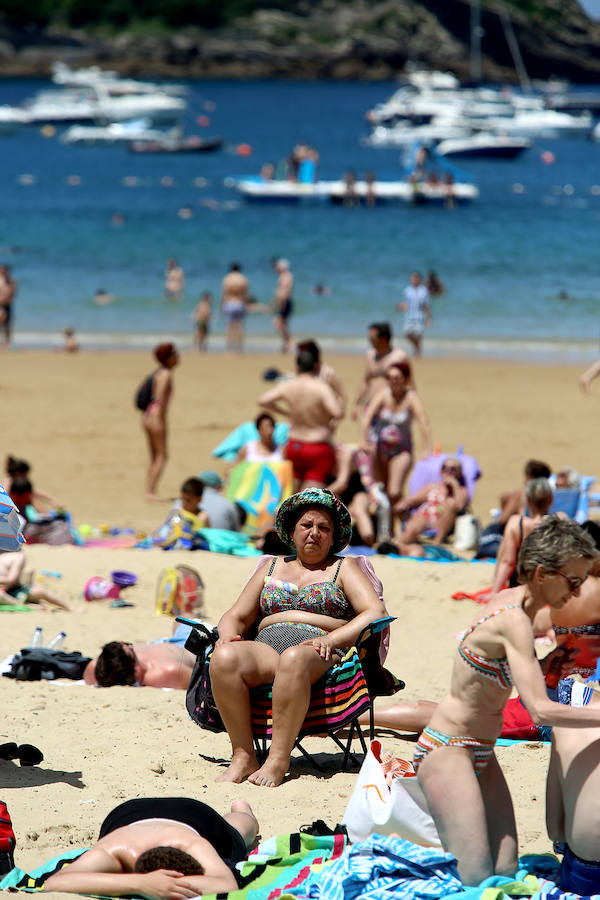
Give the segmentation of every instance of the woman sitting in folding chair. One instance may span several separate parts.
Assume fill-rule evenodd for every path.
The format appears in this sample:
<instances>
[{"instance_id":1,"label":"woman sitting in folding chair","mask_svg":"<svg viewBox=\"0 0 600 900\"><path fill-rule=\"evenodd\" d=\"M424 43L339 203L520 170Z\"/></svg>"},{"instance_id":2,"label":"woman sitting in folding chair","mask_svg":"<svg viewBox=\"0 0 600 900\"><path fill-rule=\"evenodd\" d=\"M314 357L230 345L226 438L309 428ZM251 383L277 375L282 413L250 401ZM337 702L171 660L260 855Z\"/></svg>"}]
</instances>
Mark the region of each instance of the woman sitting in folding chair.
<instances>
[{"instance_id":1,"label":"woman sitting in folding chair","mask_svg":"<svg viewBox=\"0 0 600 900\"><path fill-rule=\"evenodd\" d=\"M367 625L385 615L385 610L368 579L354 559L334 556L348 544L351 531L350 515L339 499L328 490L308 488L288 498L279 508L275 523L280 538L296 551L296 556L272 559L266 575L264 566L254 573L234 605L218 622L219 637L209 665L213 694L231 741L233 754L230 766L216 781L240 782L247 779L255 784L273 787L281 783L289 767L290 754L309 706L311 688L341 657ZM273 682L272 702L273 730L270 752L263 765L259 765L253 744L249 690L257 686ZM253 641L244 637L253 625L259 630Z\"/></svg>"}]
</instances>

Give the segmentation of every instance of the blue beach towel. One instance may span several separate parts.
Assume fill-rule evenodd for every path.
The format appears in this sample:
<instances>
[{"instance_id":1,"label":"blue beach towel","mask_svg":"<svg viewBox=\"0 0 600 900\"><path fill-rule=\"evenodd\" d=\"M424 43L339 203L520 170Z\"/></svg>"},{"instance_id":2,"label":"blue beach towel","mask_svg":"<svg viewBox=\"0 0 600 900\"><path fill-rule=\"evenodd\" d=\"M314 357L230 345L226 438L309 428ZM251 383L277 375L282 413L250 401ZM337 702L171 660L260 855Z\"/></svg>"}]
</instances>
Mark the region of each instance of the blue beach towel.
<instances>
[{"instance_id":1,"label":"blue beach towel","mask_svg":"<svg viewBox=\"0 0 600 900\"><path fill-rule=\"evenodd\" d=\"M233 461L241 448L250 441L259 439L259 435L254 422L245 422L240 425L229 434L223 440L212 452L213 457L221 458L227 461ZM274 440L276 445L281 446L287 442L289 428L289 424L285 422L277 422L275 426L274 435Z\"/></svg>"}]
</instances>

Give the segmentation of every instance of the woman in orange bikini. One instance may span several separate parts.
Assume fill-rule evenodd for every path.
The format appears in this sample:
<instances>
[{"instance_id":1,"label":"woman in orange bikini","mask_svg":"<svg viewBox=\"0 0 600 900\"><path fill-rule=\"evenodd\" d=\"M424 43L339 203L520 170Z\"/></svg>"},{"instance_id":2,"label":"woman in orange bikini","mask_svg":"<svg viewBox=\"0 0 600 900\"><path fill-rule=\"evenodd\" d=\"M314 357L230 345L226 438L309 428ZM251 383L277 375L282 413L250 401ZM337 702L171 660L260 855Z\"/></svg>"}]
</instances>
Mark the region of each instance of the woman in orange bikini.
<instances>
[{"instance_id":1,"label":"woman in orange bikini","mask_svg":"<svg viewBox=\"0 0 600 900\"><path fill-rule=\"evenodd\" d=\"M535 655L532 619L547 604L554 610L562 609L571 596L577 596L599 554L589 536L574 522L550 516L523 541L516 569L522 586L501 592L488 604L486 616L477 619L461 638L453 669L450 690L437 707L417 742L414 764L445 849L455 855L464 884L475 885L494 874L513 876L517 867L517 835L512 801L504 776L494 754L494 745L502 726L502 712L515 685L535 724L570 726L600 725L600 711L593 707L575 708L551 701L547 695L545 682Z\"/></svg>"},{"instance_id":2,"label":"woman in orange bikini","mask_svg":"<svg viewBox=\"0 0 600 900\"><path fill-rule=\"evenodd\" d=\"M158 345L153 352L161 367L149 377L140 390L140 392L148 385L149 401L147 405L140 405L143 410L142 425L147 436L150 454L150 462L148 470L146 500L161 500L156 494L157 485L167 460L167 412L172 392L172 379L171 370L179 363L179 353L171 342Z\"/></svg>"}]
</instances>

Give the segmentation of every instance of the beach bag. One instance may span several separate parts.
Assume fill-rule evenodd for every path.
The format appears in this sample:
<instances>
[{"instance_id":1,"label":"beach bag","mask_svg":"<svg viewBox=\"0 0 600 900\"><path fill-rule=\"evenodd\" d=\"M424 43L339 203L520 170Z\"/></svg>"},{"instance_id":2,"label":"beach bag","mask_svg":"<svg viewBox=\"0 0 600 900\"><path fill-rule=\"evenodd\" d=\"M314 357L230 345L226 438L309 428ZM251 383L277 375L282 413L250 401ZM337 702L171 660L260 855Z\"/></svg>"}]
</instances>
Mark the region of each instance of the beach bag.
<instances>
[{"instance_id":1,"label":"beach bag","mask_svg":"<svg viewBox=\"0 0 600 900\"><path fill-rule=\"evenodd\" d=\"M504 529L504 525L497 523L492 523L482 530L479 539L476 557L481 559L486 558L497 558L500 545L502 541Z\"/></svg>"},{"instance_id":2,"label":"beach bag","mask_svg":"<svg viewBox=\"0 0 600 900\"><path fill-rule=\"evenodd\" d=\"M478 519L471 514L467 513L457 517L455 522L453 546L455 550L462 551L467 551L477 549L480 528Z\"/></svg>"},{"instance_id":3,"label":"beach bag","mask_svg":"<svg viewBox=\"0 0 600 900\"><path fill-rule=\"evenodd\" d=\"M52 680L59 678L66 678L74 680L80 680L87 665L90 661L90 657L85 657L79 651L68 652L41 647L35 648L28 647L23 649L12 658L10 670L2 673L7 677L25 681Z\"/></svg>"},{"instance_id":4,"label":"beach bag","mask_svg":"<svg viewBox=\"0 0 600 900\"><path fill-rule=\"evenodd\" d=\"M214 645L218 637L217 629L210 630L200 624L196 624L186 642L185 648L196 655L196 660L186 693L186 708L192 720L202 728L216 733L226 731L223 722L212 693L209 670L210 659Z\"/></svg>"},{"instance_id":5,"label":"beach bag","mask_svg":"<svg viewBox=\"0 0 600 900\"><path fill-rule=\"evenodd\" d=\"M346 826L351 843L365 840L373 833L388 835L394 833L405 839L423 846L441 847L441 842L434 822L428 810L425 796L419 784L411 763L391 756L383 750L380 742L376 740L371 743L356 780L353 792L348 803L342 822Z\"/></svg>"},{"instance_id":6,"label":"beach bag","mask_svg":"<svg viewBox=\"0 0 600 900\"><path fill-rule=\"evenodd\" d=\"M153 378L156 373L154 372L146 378L139 387L135 396L135 406L141 411L145 412L152 401Z\"/></svg>"},{"instance_id":7,"label":"beach bag","mask_svg":"<svg viewBox=\"0 0 600 900\"><path fill-rule=\"evenodd\" d=\"M204 615L204 583L199 573L191 567L183 564L165 569L159 574L156 595L156 614L160 615L196 617Z\"/></svg>"},{"instance_id":8,"label":"beach bag","mask_svg":"<svg viewBox=\"0 0 600 900\"><path fill-rule=\"evenodd\" d=\"M14 868L13 852L16 845L16 841L13 828L8 810L5 802L0 801L0 876L5 875Z\"/></svg>"}]
</instances>

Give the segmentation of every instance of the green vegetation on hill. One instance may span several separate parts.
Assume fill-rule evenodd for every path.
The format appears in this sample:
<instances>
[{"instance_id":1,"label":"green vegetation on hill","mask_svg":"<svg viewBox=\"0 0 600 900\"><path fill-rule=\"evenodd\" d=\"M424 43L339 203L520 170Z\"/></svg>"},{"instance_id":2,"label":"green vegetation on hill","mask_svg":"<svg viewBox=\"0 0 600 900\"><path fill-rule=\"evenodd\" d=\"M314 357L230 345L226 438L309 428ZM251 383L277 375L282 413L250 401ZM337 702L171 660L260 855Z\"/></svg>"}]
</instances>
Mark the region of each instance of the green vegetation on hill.
<instances>
[{"instance_id":1,"label":"green vegetation on hill","mask_svg":"<svg viewBox=\"0 0 600 900\"><path fill-rule=\"evenodd\" d=\"M275 6L258 0L30 0L26 3L21 0L3 0L0 9L0 23L18 28L33 24L41 27L51 24L65 25L74 27L104 25L121 27L136 22L151 20L170 28L178 28L188 25L195 25L207 29L225 26L237 18L250 15L257 9ZM290 8L296 4L278 0L277 7L281 9Z\"/></svg>"}]
</instances>

